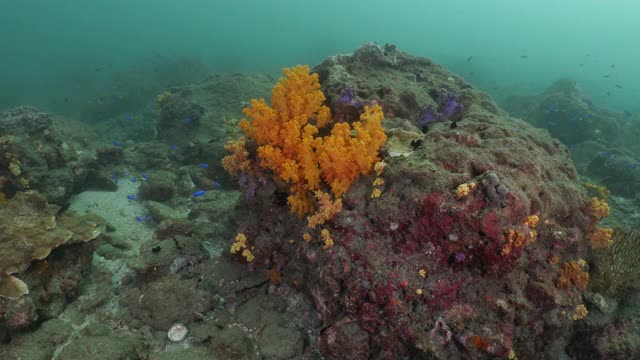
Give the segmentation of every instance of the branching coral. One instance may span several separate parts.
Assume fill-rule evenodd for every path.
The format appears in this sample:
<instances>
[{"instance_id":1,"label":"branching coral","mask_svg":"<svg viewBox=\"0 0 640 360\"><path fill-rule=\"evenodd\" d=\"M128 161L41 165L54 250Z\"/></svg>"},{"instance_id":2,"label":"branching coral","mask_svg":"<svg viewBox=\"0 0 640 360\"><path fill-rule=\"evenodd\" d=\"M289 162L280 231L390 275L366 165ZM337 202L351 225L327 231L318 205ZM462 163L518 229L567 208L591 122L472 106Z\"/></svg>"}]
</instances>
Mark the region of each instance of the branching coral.
<instances>
[{"instance_id":1,"label":"branching coral","mask_svg":"<svg viewBox=\"0 0 640 360\"><path fill-rule=\"evenodd\" d=\"M317 74L310 74L308 66L297 66L283 71L285 76L275 86L272 92L272 105L270 106L262 99L251 101L251 105L242 111L251 120L243 119L239 125L247 137L256 142L258 146L257 154L260 166L273 171L274 177L290 185L288 201L291 211L303 216L313 211L312 192L320 189L323 181L330 187L335 197L339 198L347 191L360 175L369 173L375 163L379 161L378 154L379 149L387 140L381 125L383 114L381 106L366 107L359 120L352 124L344 123L334 124L327 136L319 136L319 130L329 125L332 121L330 109L323 104L325 97L321 90ZM234 150L235 157L243 153ZM222 160L229 163L233 160Z\"/></svg>"}]
</instances>

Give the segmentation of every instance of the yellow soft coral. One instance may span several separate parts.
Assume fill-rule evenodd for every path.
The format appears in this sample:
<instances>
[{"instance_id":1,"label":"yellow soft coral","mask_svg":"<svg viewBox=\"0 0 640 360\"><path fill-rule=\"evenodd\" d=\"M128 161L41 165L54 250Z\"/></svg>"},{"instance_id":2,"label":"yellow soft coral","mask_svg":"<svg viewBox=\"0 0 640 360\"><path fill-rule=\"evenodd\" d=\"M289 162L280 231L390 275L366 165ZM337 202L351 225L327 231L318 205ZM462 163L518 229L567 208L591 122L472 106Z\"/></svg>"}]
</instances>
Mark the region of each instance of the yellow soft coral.
<instances>
[{"instance_id":1,"label":"yellow soft coral","mask_svg":"<svg viewBox=\"0 0 640 360\"><path fill-rule=\"evenodd\" d=\"M244 233L238 233L235 239L235 241L230 248L230 252L233 254L240 252L243 257L249 262L253 261L255 258L253 254L247 245L247 239Z\"/></svg>"},{"instance_id":2,"label":"yellow soft coral","mask_svg":"<svg viewBox=\"0 0 640 360\"><path fill-rule=\"evenodd\" d=\"M608 216L610 212L610 208L604 199L601 199L597 197L592 197L587 203L587 208L588 214L595 218L599 220L603 218Z\"/></svg>"},{"instance_id":3,"label":"yellow soft coral","mask_svg":"<svg viewBox=\"0 0 640 360\"><path fill-rule=\"evenodd\" d=\"M374 188L370 196L373 200L373 198L378 198L382 195L382 191L378 188Z\"/></svg>"},{"instance_id":4,"label":"yellow soft coral","mask_svg":"<svg viewBox=\"0 0 640 360\"><path fill-rule=\"evenodd\" d=\"M527 217L524 222L530 229L534 229L537 225L539 221L539 217L536 215L531 215Z\"/></svg>"},{"instance_id":5,"label":"yellow soft coral","mask_svg":"<svg viewBox=\"0 0 640 360\"><path fill-rule=\"evenodd\" d=\"M505 232L505 239L506 243L503 247L501 253L504 257L508 255L514 250L520 248L526 244L526 238L522 232L518 230L514 229L510 229Z\"/></svg>"},{"instance_id":6,"label":"yellow soft coral","mask_svg":"<svg viewBox=\"0 0 640 360\"><path fill-rule=\"evenodd\" d=\"M331 128L329 136L318 136L318 129L325 127L332 123L330 109L323 104L325 97L321 90L317 74L310 74L308 66L298 66L284 70L284 76L275 86L272 92L272 106L268 105L264 99L252 100L250 107L243 109L244 114L251 120L244 119L238 124L247 137L255 141L258 146L259 165L274 172L276 178L291 185L288 200L291 211L303 216L314 210L311 193L319 190L323 181L330 187L335 197L339 198L345 193L360 175L370 172L374 164L380 160L377 155L379 148L387 141L381 124L383 116L381 106L366 107L359 120L350 125L346 123L337 123Z\"/></svg>"},{"instance_id":7,"label":"yellow soft coral","mask_svg":"<svg viewBox=\"0 0 640 360\"><path fill-rule=\"evenodd\" d=\"M576 306L574 313L571 318L575 321L582 319L588 315L588 310L584 304L580 304Z\"/></svg>"},{"instance_id":8,"label":"yellow soft coral","mask_svg":"<svg viewBox=\"0 0 640 360\"><path fill-rule=\"evenodd\" d=\"M370 197L373 198L378 198L381 196L382 192L381 186L382 188L384 184L384 179L380 178L382 177L378 177L376 178L375 178L372 184L374 188L373 189ZM374 169L375 171L375 167L374 165ZM378 164L377 162L376 165Z\"/></svg>"},{"instance_id":9,"label":"yellow soft coral","mask_svg":"<svg viewBox=\"0 0 640 360\"><path fill-rule=\"evenodd\" d=\"M323 240L324 246L323 245L323 250L327 250L328 249L334 245L334 242L328 229L322 229L321 232L321 236Z\"/></svg>"}]
</instances>

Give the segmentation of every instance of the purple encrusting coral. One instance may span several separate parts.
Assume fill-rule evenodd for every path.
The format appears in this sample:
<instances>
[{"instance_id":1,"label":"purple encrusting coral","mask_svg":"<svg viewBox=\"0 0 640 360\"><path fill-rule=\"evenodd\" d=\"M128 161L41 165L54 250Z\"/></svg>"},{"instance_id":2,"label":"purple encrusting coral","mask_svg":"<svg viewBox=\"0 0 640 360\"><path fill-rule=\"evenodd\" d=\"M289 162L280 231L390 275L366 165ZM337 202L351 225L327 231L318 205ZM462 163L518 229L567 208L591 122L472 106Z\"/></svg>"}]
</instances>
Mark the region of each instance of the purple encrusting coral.
<instances>
[{"instance_id":1,"label":"purple encrusting coral","mask_svg":"<svg viewBox=\"0 0 640 360\"><path fill-rule=\"evenodd\" d=\"M461 120L463 113L464 107L460 102L457 96L454 92L444 89L437 95L438 111L434 110L432 106L428 105L422 110L418 118L417 122L423 129L433 123L440 121L451 120L456 121Z\"/></svg>"},{"instance_id":2,"label":"purple encrusting coral","mask_svg":"<svg viewBox=\"0 0 640 360\"><path fill-rule=\"evenodd\" d=\"M466 257L464 253L460 252L459 252L454 255L454 259L455 263L461 263L465 261Z\"/></svg>"},{"instance_id":3,"label":"purple encrusting coral","mask_svg":"<svg viewBox=\"0 0 640 360\"><path fill-rule=\"evenodd\" d=\"M363 106L363 102L357 97L355 90L351 87L345 87L340 93L338 99L339 103L344 106L349 106L353 107L360 110Z\"/></svg>"},{"instance_id":4,"label":"purple encrusting coral","mask_svg":"<svg viewBox=\"0 0 640 360\"><path fill-rule=\"evenodd\" d=\"M251 201L255 198L256 192L260 184L265 184L267 179L259 175L258 179L256 176L245 174L247 173L241 173L238 178L238 183L239 187L243 190L243 198L247 201Z\"/></svg>"},{"instance_id":5,"label":"purple encrusting coral","mask_svg":"<svg viewBox=\"0 0 640 360\"><path fill-rule=\"evenodd\" d=\"M430 124L439 120L439 116L438 115L430 106L427 106L421 111L420 116L418 120L419 125L423 127L427 126Z\"/></svg>"},{"instance_id":6,"label":"purple encrusting coral","mask_svg":"<svg viewBox=\"0 0 640 360\"><path fill-rule=\"evenodd\" d=\"M458 120L461 118L464 108L464 106L460 103L456 94L450 91L444 89L439 101L440 109L443 120Z\"/></svg>"}]
</instances>

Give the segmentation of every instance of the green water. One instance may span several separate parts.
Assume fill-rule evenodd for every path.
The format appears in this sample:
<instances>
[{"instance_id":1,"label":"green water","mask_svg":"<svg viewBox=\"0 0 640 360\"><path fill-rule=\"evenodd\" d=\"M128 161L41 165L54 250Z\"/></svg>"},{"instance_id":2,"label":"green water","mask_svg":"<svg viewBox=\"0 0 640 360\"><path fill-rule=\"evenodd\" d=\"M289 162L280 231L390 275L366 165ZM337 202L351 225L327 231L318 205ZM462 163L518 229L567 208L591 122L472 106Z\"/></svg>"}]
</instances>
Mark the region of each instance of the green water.
<instances>
[{"instance_id":1,"label":"green water","mask_svg":"<svg viewBox=\"0 0 640 360\"><path fill-rule=\"evenodd\" d=\"M640 1L552 0L354 1L234 0L0 0L0 359L343 359L350 350L350 359L500 358L541 359L640 359L640 209L640 48ZM45 259L27 243L49 240L52 221L60 214L71 216L58 226L87 242L75 248L62 246ZM294 73L308 82L276 94L273 109L251 98L268 98L284 67L319 64L317 77L301 66ZM321 229L288 213L292 199L329 217ZM358 119L372 135L349 148L339 145L354 139L343 126ZM349 182L343 205L330 177ZM326 104L333 114L332 131L319 125ZM300 99L318 99L314 112L300 105ZM353 57L331 62L325 58L358 50ZM262 143L261 134L279 135L278 144ZM390 168L370 171L378 155ZM256 126L238 123L242 108ZM335 203L317 195L331 188ZM297 132L308 117L317 125ZM20 272L5 264L19 258ZM429 57L444 68L414 58ZM323 94L302 91L321 86ZM77 220L83 214L104 219ZM497 105L478 92L489 93Z\"/></svg>"},{"instance_id":2,"label":"green water","mask_svg":"<svg viewBox=\"0 0 640 360\"><path fill-rule=\"evenodd\" d=\"M134 68L160 67L184 57L197 60L214 72L243 71L261 71L278 72L282 67L300 63L316 64L327 56L351 51L365 41L389 42L412 54L430 57L496 96L536 93L558 78L567 77L574 79L596 103L620 110L638 111L637 97L640 92L639 51L636 45L640 27L640 5L634 0L621 0L610 3L595 0L489 1L462 0L458 1L339 1L305 2L289 0L259 1L237 0L134 1L33 0L29 1L3 1L0 8L0 108L21 104L32 104L50 111L71 112L92 96L97 96L108 88L114 74ZM139 81L153 81L151 73Z\"/></svg>"}]
</instances>

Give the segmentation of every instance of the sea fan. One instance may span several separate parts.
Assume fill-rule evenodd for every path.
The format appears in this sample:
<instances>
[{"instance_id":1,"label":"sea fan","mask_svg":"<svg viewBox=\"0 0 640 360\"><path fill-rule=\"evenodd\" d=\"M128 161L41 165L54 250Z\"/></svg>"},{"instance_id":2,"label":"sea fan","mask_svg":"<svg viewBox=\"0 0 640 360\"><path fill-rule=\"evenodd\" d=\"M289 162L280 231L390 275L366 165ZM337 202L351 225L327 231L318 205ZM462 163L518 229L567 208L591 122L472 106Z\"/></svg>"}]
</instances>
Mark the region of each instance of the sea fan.
<instances>
[{"instance_id":1,"label":"sea fan","mask_svg":"<svg viewBox=\"0 0 640 360\"><path fill-rule=\"evenodd\" d=\"M606 249L600 250L596 250L594 254L594 260L595 270L592 275L591 285L593 290L610 296L621 295L621 293L635 288L640 288L640 231L636 230L627 231L615 229L612 236L613 244Z\"/></svg>"}]
</instances>

